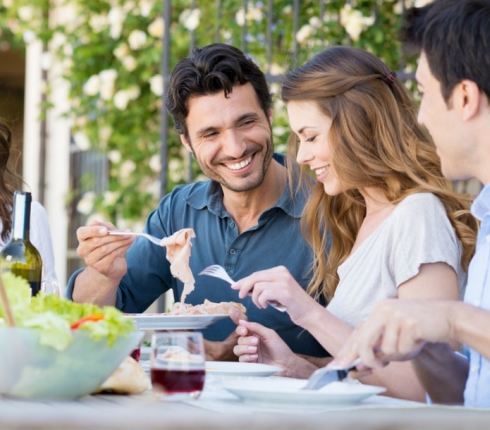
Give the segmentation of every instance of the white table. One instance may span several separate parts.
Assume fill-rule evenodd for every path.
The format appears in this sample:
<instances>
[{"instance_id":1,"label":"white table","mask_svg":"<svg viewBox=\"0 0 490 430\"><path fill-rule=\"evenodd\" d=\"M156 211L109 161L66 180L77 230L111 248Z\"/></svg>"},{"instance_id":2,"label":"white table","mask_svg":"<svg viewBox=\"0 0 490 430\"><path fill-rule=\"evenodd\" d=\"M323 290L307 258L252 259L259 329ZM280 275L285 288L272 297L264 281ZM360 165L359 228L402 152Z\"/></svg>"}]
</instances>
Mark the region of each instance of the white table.
<instances>
[{"instance_id":1,"label":"white table","mask_svg":"<svg viewBox=\"0 0 490 430\"><path fill-rule=\"evenodd\" d=\"M403 430L408 429L426 430L441 429L450 430L463 429L488 429L490 425L490 410L473 410L460 407L449 407L418 405L376 398L368 404L360 406L328 410L320 413L304 412L284 413L260 411L253 407L236 403L225 409L205 396L193 404L165 402L158 399L150 390L142 394L133 396L113 395L88 396L78 400L65 402L51 401L37 402L0 398L0 429L32 430L39 429L150 429L246 429L299 429L303 430L321 428L330 430L377 429Z\"/></svg>"}]
</instances>

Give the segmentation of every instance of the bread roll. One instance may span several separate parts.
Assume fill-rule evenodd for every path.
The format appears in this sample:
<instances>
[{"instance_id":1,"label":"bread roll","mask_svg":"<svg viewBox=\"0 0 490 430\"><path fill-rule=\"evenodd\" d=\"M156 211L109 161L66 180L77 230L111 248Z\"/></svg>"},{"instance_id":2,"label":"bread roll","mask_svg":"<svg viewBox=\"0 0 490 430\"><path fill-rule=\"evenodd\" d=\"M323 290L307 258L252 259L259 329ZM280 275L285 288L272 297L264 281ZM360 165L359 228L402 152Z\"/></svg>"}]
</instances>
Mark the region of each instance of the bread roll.
<instances>
[{"instance_id":1,"label":"bread roll","mask_svg":"<svg viewBox=\"0 0 490 430\"><path fill-rule=\"evenodd\" d=\"M105 392L109 392L119 394L138 394L149 388L149 381L147 376L143 370L139 365L132 357L128 356L108 379L103 383L99 389L94 392L94 394Z\"/></svg>"}]
</instances>

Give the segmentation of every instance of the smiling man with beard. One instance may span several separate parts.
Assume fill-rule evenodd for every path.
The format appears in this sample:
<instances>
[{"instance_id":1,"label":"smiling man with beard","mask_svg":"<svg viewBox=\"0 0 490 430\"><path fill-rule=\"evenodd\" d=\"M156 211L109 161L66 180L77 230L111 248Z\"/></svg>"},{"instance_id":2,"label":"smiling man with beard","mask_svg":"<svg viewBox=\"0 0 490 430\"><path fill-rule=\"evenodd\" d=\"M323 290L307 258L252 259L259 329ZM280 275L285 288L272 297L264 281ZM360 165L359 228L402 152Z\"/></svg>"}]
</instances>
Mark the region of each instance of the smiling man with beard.
<instances>
[{"instance_id":1,"label":"smiling man with beard","mask_svg":"<svg viewBox=\"0 0 490 430\"><path fill-rule=\"evenodd\" d=\"M193 154L208 180L177 187L165 197L147 219L145 232L158 237L167 237L184 228L193 228L196 235L189 264L195 275L211 264L221 264L233 278L239 279L254 272L279 265L285 265L304 289L309 283L312 252L300 233L300 218L307 194L286 171L286 164L295 162L274 152L271 128L272 109L270 93L264 75L257 66L238 49L224 44L213 44L196 51L176 65L171 77L166 103L184 147ZM101 305L115 305L124 312L133 313L143 312L163 293L171 289L178 302L184 285L172 276L164 250L141 238L108 235L108 230L117 228L111 224L94 221L78 230L79 254L85 260L87 267L73 275L68 286L68 296L78 302L91 302ZM192 304L201 304L206 299L214 302L229 301L242 302L247 309L248 318L274 328L295 353L320 358L311 360L321 366L327 353L312 336L293 324L289 316L270 307L266 310L258 310L248 297L242 300L222 281L211 277L197 276L195 289L185 301ZM208 359L223 360L237 360L232 351L236 343L235 325L243 316L236 310L228 320L221 321L203 331Z\"/></svg>"}]
</instances>

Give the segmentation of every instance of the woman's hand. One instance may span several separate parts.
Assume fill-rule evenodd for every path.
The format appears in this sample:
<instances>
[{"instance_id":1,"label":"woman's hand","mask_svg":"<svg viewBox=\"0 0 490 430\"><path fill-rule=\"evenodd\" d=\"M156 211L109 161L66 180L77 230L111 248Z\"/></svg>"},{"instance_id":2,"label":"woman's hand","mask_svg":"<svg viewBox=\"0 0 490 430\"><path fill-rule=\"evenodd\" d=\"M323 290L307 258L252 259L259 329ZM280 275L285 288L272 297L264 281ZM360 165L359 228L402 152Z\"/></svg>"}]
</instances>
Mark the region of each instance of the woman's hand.
<instances>
[{"instance_id":1,"label":"woman's hand","mask_svg":"<svg viewBox=\"0 0 490 430\"><path fill-rule=\"evenodd\" d=\"M282 375L287 377L286 373L295 372L296 367L298 367L298 361L302 361L287 345L275 331L256 323L240 320L236 332L239 335L238 342L233 351L239 357L239 361L244 362L251 362L262 363L281 367L286 371Z\"/></svg>"},{"instance_id":2,"label":"woman's hand","mask_svg":"<svg viewBox=\"0 0 490 430\"><path fill-rule=\"evenodd\" d=\"M257 272L232 284L231 288L239 291L239 297L244 298L247 294L251 294L253 303L260 309L265 309L272 302L285 306L292 320L298 325L302 325L302 321L306 320L312 305L317 303L308 295L292 276L286 267L279 266L274 268Z\"/></svg>"}]
</instances>

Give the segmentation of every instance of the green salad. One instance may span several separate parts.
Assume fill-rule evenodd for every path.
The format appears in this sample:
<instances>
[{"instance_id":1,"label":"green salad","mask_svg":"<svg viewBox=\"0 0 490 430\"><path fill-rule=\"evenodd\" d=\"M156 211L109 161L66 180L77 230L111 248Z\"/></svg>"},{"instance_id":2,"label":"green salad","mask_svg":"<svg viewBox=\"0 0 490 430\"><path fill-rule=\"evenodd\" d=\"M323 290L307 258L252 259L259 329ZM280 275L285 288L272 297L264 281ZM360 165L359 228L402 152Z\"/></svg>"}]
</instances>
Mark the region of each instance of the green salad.
<instances>
[{"instance_id":1,"label":"green salad","mask_svg":"<svg viewBox=\"0 0 490 430\"><path fill-rule=\"evenodd\" d=\"M125 318L121 312L114 307L108 306L102 308L92 304L81 304L53 295L46 295L42 292L31 298L31 290L27 281L10 273L4 273L2 277L16 325L21 328L28 328L40 330L40 341L42 345L49 346L59 351L64 350L72 342L74 330L84 330L95 340L107 339L109 346L113 345L118 337L127 337L129 333L135 330L131 319ZM0 327L7 327L4 311L0 303Z\"/></svg>"}]
</instances>

